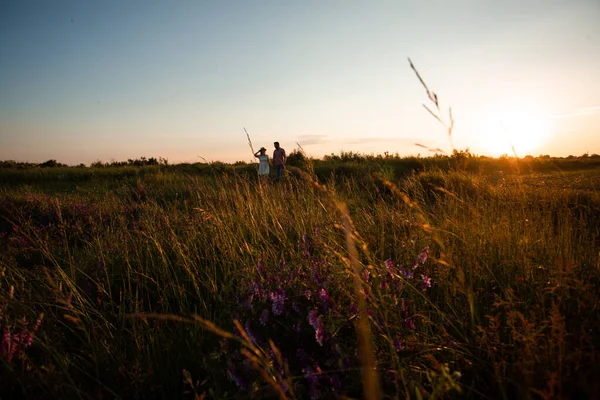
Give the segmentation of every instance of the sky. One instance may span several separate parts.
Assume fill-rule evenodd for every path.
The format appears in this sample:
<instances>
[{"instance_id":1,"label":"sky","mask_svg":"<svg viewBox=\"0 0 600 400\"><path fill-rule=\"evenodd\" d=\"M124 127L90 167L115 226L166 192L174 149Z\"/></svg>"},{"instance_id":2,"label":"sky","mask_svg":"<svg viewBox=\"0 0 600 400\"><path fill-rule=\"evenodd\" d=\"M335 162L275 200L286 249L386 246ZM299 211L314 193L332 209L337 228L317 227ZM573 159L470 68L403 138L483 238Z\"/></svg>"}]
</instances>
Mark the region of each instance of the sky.
<instances>
[{"instance_id":1,"label":"sky","mask_svg":"<svg viewBox=\"0 0 600 400\"><path fill-rule=\"evenodd\" d=\"M271 152L275 140L289 153L300 146L311 157L349 151L367 154L431 155L436 152L469 149L474 154L496 156L503 154L564 156L600 153L600 0L426 0L364 1L304 0L136 1L0 0L0 160L41 162L52 159L69 164L118 161L143 157L163 157L171 163L214 161L232 162L254 160L244 129L249 133L255 151L263 145ZM449 106L455 122L451 142L445 128L422 105L435 109L409 64L409 57L438 100L442 117L447 123Z\"/></svg>"}]
</instances>

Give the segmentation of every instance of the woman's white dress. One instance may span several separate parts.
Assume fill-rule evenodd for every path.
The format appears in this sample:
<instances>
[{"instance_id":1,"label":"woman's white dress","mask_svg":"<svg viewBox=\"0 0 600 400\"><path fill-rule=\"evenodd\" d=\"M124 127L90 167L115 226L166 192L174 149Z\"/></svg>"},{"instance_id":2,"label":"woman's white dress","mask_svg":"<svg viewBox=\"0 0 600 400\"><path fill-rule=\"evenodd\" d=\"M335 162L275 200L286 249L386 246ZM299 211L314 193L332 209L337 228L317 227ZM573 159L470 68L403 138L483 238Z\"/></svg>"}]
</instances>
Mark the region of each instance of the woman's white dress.
<instances>
[{"instance_id":1,"label":"woman's white dress","mask_svg":"<svg viewBox=\"0 0 600 400\"><path fill-rule=\"evenodd\" d=\"M260 161L259 163L259 167L258 171L259 175L268 175L269 173L268 155L261 155L258 157Z\"/></svg>"}]
</instances>

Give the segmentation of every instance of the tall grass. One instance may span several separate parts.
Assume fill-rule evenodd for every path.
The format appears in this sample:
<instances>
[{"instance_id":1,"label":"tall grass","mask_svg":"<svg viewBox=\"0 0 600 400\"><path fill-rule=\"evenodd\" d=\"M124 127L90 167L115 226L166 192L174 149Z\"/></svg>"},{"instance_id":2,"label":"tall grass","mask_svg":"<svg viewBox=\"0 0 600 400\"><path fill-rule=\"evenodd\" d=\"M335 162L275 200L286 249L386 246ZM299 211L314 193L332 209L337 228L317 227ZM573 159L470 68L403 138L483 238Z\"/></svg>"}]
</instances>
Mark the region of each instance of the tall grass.
<instances>
[{"instance_id":1,"label":"tall grass","mask_svg":"<svg viewBox=\"0 0 600 400\"><path fill-rule=\"evenodd\" d=\"M389 397L542 398L593 396L597 392L599 252L599 197L592 192L550 190L510 176L428 169L392 183L381 177L334 176L322 180L331 196L348 207L336 212L326 194L303 178L289 175L286 184L258 186L254 178L217 171L208 176L158 170L119 184L112 181L71 182L71 190L45 191L32 185L32 190L5 190L0 199L1 322L3 331L0 393L34 398L77 397L169 398L185 393L216 398L281 396L290 398L362 396L364 356L372 355L382 392ZM361 356L354 327L362 309L369 322L371 350ZM207 328L206 320L237 339L223 338ZM357 253L349 258L348 239L356 245ZM27 334L33 337L30 346L23 343ZM43 318L34 332L33 325L43 312Z\"/></svg>"}]
</instances>

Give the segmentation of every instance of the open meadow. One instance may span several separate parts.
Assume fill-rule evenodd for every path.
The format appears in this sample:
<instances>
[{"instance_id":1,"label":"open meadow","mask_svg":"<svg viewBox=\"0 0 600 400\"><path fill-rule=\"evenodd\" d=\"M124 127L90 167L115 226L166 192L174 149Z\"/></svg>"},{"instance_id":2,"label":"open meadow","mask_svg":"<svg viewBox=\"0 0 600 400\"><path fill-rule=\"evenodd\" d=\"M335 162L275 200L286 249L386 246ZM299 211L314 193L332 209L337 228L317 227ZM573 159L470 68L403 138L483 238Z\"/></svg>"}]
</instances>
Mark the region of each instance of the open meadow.
<instances>
[{"instance_id":1,"label":"open meadow","mask_svg":"<svg viewBox=\"0 0 600 400\"><path fill-rule=\"evenodd\" d=\"M0 350L0 398L70 399L203 398L313 398L411 398L526 399L599 398L600 390L600 157L493 159L456 151L451 157L408 158L343 154L314 161L295 151L283 182L258 183L255 165L147 163L85 167L14 165L5 161L0 169Z\"/></svg>"}]
</instances>

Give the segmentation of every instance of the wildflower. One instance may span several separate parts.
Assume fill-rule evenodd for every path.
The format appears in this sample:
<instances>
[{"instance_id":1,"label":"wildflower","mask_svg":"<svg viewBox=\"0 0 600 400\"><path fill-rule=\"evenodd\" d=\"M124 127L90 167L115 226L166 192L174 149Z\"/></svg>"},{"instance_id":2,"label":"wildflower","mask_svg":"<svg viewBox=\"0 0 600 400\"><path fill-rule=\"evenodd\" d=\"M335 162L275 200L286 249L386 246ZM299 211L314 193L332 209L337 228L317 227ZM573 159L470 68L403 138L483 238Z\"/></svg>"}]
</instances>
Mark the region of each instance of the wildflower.
<instances>
[{"instance_id":1,"label":"wildflower","mask_svg":"<svg viewBox=\"0 0 600 400\"><path fill-rule=\"evenodd\" d=\"M324 329L316 329L315 334L315 338L317 342L320 346L323 346L325 335Z\"/></svg>"},{"instance_id":2,"label":"wildflower","mask_svg":"<svg viewBox=\"0 0 600 400\"><path fill-rule=\"evenodd\" d=\"M412 318L408 317L406 317L403 323L405 328L410 329L415 329L416 327Z\"/></svg>"},{"instance_id":3,"label":"wildflower","mask_svg":"<svg viewBox=\"0 0 600 400\"><path fill-rule=\"evenodd\" d=\"M286 263L285 259L283 258L281 258L279 262L279 267L281 268L285 267Z\"/></svg>"},{"instance_id":4,"label":"wildflower","mask_svg":"<svg viewBox=\"0 0 600 400\"><path fill-rule=\"evenodd\" d=\"M318 317L316 310L310 310L308 318L309 324L315 328L315 338L318 343L322 346L324 341L325 335L325 327L322 319Z\"/></svg>"},{"instance_id":5,"label":"wildflower","mask_svg":"<svg viewBox=\"0 0 600 400\"><path fill-rule=\"evenodd\" d=\"M5 325L3 332L3 337L2 344L0 348L0 353L2 356L6 356L8 358L9 353L11 349L11 339L12 337L9 328Z\"/></svg>"},{"instance_id":6,"label":"wildflower","mask_svg":"<svg viewBox=\"0 0 600 400\"><path fill-rule=\"evenodd\" d=\"M324 305L328 305L330 298L326 290L327 289L321 288L318 293L318 295L321 301Z\"/></svg>"},{"instance_id":7,"label":"wildflower","mask_svg":"<svg viewBox=\"0 0 600 400\"><path fill-rule=\"evenodd\" d=\"M28 323L26 317L24 316L21 320L20 322L21 326L21 332L19 336L19 341L20 343L24 343L27 337L28 333Z\"/></svg>"},{"instance_id":8,"label":"wildflower","mask_svg":"<svg viewBox=\"0 0 600 400\"><path fill-rule=\"evenodd\" d=\"M352 314L356 315L358 314L358 310L355 304L353 303L351 303L350 308L350 310Z\"/></svg>"},{"instance_id":9,"label":"wildflower","mask_svg":"<svg viewBox=\"0 0 600 400\"><path fill-rule=\"evenodd\" d=\"M412 268L415 269L420 265L422 265L427 261L430 250L429 247L424 247L414 263Z\"/></svg>"},{"instance_id":10,"label":"wildflower","mask_svg":"<svg viewBox=\"0 0 600 400\"><path fill-rule=\"evenodd\" d=\"M311 293L309 289L307 287L304 291L305 297L306 295L307 300L310 300L311 298Z\"/></svg>"},{"instance_id":11,"label":"wildflower","mask_svg":"<svg viewBox=\"0 0 600 400\"><path fill-rule=\"evenodd\" d=\"M302 368L303 375L307 380L309 384L309 388L310 398L314 400L320 398L319 388L318 387L318 376L316 372L310 367ZM320 367L319 370L320 373Z\"/></svg>"},{"instance_id":12,"label":"wildflower","mask_svg":"<svg viewBox=\"0 0 600 400\"><path fill-rule=\"evenodd\" d=\"M321 285L323 282L323 280L319 274L317 269L321 267L320 263L315 261L313 261L313 266L311 271L313 278L314 282L318 285Z\"/></svg>"},{"instance_id":13,"label":"wildflower","mask_svg":"<svg viewBox=\"0 0 600 400\"><path fill-rule=\"evenodd\" d=\"M414 276L412 270L406 268L400 267L399 270L400 274L406 279L413 279Z\"/></svg>"},{"instance_id":14,"label":"wildflower","mask_svg":"<svg viewBox=\"0 0 600 400\"><path fill-rule=\"evenodd\" d=\"M308 318L309 324L314 327L316 328L319 322L317 313L315 310L311 310L309 313Z\"/></svg>"},{"instance_id":15,"label":"wildflower","mask_svg":"<svg viewBox=\"0 0 600 400\"><path fill-rule=\"evenodd\" d=\"M272 301L273 301L272 310L275 316L276 315L281 315L283 312L284 308L285 296L285 292L282 290L284 289L280 289L276 292L271 292L270 296Z\"/></svg>"},{"instance_id":16,"label":"wildflower","mask_svg":"<svg viewBox=\"0 0 600 400\"><path fill-rule=\"evenodd\" d=\"M422 285L422 290L425 291L429 288L431 287L431 278L427 277L426 275L422 274L421 277L423 282Z\"/></svg>"},{"instance_id":17,"label":"wildflower","mask_svg":"<svg viewBox=\"0 0 600 400\"><path fill-rule=\"evenodd\" d=\"M384 263L385 266L387 271L391 274L392 274L395 272L395 268L394 263L391 259L386 259Z\"/></svg>"},{"instance_id":18,"label":"wildflower","mask_svg":"<svg viewBox=\"0 0 600 400\"><path fill-rule=\"evenodd\" d=\"M370 271L368 269L364 269L363 271L363 275L365 282L368 282L369 280L370 275Z\"/></svg>"}]
</instances>

